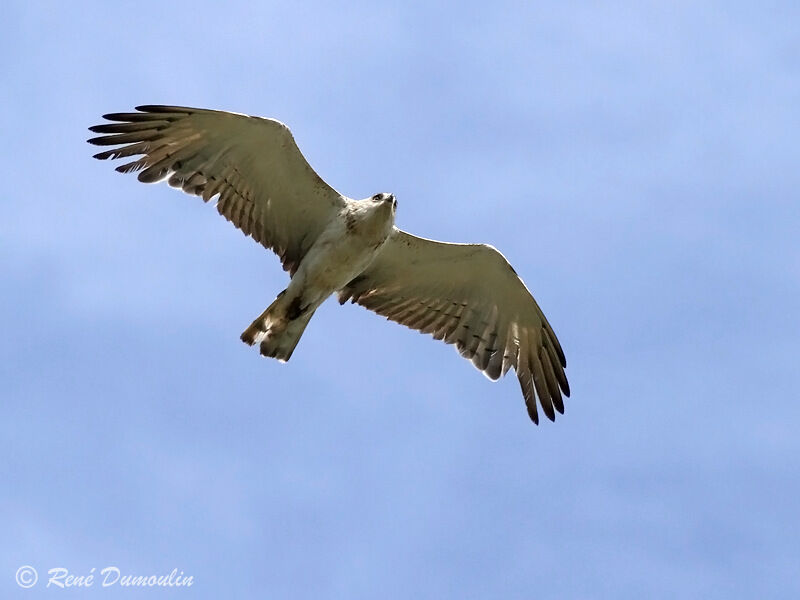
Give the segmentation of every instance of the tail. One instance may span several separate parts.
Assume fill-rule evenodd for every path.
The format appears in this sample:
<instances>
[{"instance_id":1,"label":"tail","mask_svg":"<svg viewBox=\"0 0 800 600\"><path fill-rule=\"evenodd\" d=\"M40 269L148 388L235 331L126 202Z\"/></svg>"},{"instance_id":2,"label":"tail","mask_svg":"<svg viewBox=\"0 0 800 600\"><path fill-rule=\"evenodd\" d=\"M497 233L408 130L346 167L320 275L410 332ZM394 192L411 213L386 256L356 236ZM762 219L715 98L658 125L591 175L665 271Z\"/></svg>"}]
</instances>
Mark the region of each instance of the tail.
<instances>
[{"instance_id":1,"label":"tail","mask_svg":"<svg viewBox=\"0 0 800 600\"><path fill-rule=\"evenodd\" d=\"M302 311L298 297L291 302L286 300L284 290L276 299L241 335L241 340L251 346L260 342L260 353L265 356L278 359L284 363L289 360L315 310L309 309Z\"/></svg>"}]
</instances>

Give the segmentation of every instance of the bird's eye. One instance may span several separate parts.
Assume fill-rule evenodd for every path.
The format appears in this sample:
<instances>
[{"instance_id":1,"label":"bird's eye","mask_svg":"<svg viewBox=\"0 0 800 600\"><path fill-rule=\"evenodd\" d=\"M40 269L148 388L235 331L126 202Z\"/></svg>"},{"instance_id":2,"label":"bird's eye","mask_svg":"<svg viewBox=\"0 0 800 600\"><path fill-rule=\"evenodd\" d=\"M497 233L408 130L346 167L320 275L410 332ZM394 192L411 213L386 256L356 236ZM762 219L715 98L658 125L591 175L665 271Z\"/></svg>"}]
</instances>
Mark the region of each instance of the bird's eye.
<instances>
[{"instance_id":1,"label":"bird's eye","mask_svg":"<svg viewBox=\"0 0 800 600\"><path fill-rule=\"evenodd\" d=\"M375 194L372 199L375 201L377 201L381 200L381 194Z\"/></svg>"}]
</instances>

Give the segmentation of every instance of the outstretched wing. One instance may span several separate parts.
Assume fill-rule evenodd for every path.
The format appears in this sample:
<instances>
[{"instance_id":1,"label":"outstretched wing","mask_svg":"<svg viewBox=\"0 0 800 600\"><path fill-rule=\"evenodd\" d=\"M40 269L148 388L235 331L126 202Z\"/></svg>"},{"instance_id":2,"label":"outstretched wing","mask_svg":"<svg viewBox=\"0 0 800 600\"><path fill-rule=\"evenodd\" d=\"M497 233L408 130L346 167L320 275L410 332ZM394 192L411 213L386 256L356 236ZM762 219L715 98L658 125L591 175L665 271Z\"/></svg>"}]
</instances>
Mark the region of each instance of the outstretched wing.
<instances>
[{"instance_id":1,"label":"outstretched wing","mask_svg":"<svg viewBox=\"0 0 800 600\"><path fill-rule=\"evenodd\" d=\"M329 221L345 204L345 199L314 172L299 150L289 129L279 121L226 112L174 106L139 106L136 113L117 113L104 115L105 119L116 122L90 127L91 131L105 135L88 140L91 144L119 147L96 154L94 158L103 159L142 156L116 168L123 173L139 171L138 180L149 184L167 178L170 185L208 201L218 195L217 210L244 233L278 254L285 269L293 274L305 254Z\"/></svg>"},{"instance_id":2,"label":"outstretched wing","mask_svg":"<svg viewBox=\"0 0 800 600\"><path fill-rule=\"evenodd\" d=\"M502 254L490 246L479 244L451 244L420 238L395 229L370 266L338 293L340 304L349 299L392 320L455 345L459 352L492 380L497 380L513 366L518 376L530 418L538 424L536 395L547 418L554 420L556 411L564 413L562 395L569 397L569 387L565 373L566 359L555 334L529 291Z\"/></svg>"}]
</instances>

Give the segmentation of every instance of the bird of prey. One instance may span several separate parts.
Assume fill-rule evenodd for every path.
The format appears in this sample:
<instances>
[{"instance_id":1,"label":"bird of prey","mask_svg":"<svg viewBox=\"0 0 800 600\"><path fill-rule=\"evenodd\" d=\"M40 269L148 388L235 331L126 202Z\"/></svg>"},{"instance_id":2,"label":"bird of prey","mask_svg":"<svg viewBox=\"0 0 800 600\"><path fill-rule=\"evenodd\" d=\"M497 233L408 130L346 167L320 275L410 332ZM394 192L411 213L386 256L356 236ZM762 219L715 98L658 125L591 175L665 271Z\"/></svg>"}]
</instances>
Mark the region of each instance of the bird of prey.
<instances>
[{"instance_id":1,"label":"bird of prey","mask_svg":"<svg viewBox=\"0 0 800 600\"><path fill-rule=\"evenodd\" d=\"M451 344L494 382L513 367L519 380L529 416L538 425L537 396L542 412L552 421L564 408L562 396L569 396L565 357L556 335L528 289L503 255L491 245L446 243L414 236L395 227L396 198L385 192L357 201L344 196L322 180L306 161L287 126L276 120L220 111L175 106L149 105L136 107L136 112L106 114L107 123L89 128L100 136L88 140L91 144L115 147L94 155L99 159L139 157L116 168L120 173L139 172L138 181L150 183L167 179L169 184L208 202L215 198L217 211L245 234L276 253L291 278L288 286L240 336L249 345L258 344L262 355L288 362L313 313L334 292L342 305L349 299L387 318Z\"/></svg>"}]
</instances>

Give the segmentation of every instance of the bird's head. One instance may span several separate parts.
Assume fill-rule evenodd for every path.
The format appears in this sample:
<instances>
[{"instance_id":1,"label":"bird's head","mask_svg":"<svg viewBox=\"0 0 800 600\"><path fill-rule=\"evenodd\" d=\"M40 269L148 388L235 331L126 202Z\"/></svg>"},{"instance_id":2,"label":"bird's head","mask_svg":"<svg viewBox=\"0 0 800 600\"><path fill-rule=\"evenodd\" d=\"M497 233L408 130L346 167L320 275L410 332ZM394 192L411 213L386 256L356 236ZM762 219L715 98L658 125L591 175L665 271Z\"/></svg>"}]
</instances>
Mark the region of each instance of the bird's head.
<instances>
[{"instance_id":1,"label":"bird's head","mask_svg":"<svg viewBox=\"0 0 800 600\"><path fill-rule=\"evenodd\" d=\"M378 193L371 197L369 201L376 203L382 203L390 206L393 213L395 211L397 204L394 194L384 193Z\"/></svg>"}]
</instances>

